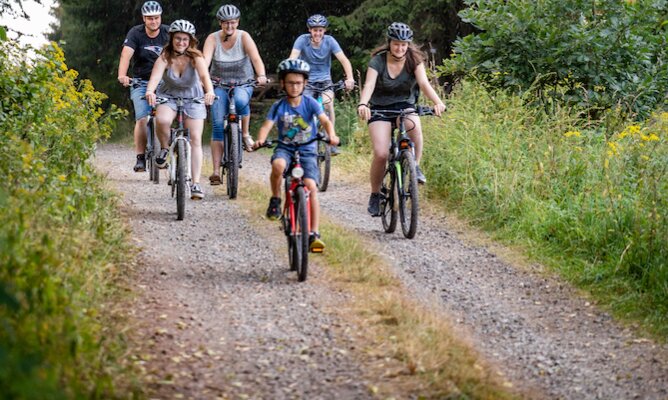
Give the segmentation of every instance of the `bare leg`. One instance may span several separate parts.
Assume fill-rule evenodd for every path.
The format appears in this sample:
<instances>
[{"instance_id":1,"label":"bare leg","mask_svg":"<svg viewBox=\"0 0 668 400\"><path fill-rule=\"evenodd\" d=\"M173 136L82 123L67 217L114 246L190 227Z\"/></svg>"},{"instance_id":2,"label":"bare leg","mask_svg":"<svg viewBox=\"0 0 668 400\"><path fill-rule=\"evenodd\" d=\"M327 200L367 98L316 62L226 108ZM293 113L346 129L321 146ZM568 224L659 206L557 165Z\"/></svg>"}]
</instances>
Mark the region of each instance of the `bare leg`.
<instances>
[{"instance_id":1,"label":"bare leg","mask_svg":"<svg viewBox=\"0 0 668 400\"><path fill-rule=\"evenodd\" d=\"M384 121L377 121L369 124L369 131L373 148L373 157L370 170L371 193L379 193L384 173L386 164L389 154L391 123Z\"/></svg>"},{"instance_id":2,"label":"bare leg","mask_svg":"<svg viewBox=\"0 0 668 400\"><path fill-rule=\"evenodd\" d=\"M416 163L419 164L422 156L423 148L423 139L421 127L421 122L419 116L415 115L409 115L407 118L414 123L413 129L409 130L408 133L414 145ZM413 124L408 123L412 126Z\"/></svg>"},{"instance_id":3,"label":"bare leg","mask_svg":"<svg viewBox=\"0 0 668 400\"><path fill-rule=\"evenodd\" d=\"M185 127L189 129L190 134L191 152L192 180L193 183L200 183L203 154L202 150L201 139L204 123L204 119L192 119L188 118L185 122Z\"/></svg>"},{"instance_id":4,"label":"bare leg","mask_svg":"<svg viewBox=\"0 0 668 400\"><path fill-rule=\"evenodd\" d=\"M146 149L147 135L147 130L148 116L140 119L135 122L134 131L134 142L136 154L144 154Z\"/></svg>"}]
</instances>

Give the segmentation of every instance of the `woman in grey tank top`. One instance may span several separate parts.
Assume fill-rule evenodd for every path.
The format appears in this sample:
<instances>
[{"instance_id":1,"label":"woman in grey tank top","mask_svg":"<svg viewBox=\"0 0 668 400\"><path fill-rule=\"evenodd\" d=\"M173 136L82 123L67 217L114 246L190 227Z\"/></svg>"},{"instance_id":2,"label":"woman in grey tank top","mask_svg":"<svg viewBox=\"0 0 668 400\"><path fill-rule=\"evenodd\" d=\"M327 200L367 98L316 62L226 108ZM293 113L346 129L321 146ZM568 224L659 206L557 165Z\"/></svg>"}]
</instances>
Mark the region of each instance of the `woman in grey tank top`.
<instances>
[{"instance_id":1,"label":"woman in grey tank top","mask_svg":"<svg viewBox=\"0 0 668 400\"><path fill-rule=\"evenodd\" d=\"M202 155L201 137L206 116L206 105L211 105L215 97L213 88L203 55L197 48L197 40L195 36L195 28L190 22L183 20L176 20L169 27L169 41L156 61L147 85L146 99L151 106L156 106L156 89L161 79L163 83L158 90L157 96L163 97L204 98L205 104L189 103L185 105L186 118L184 123L190 134L192 170L192 177L191 198L195 200L202 199L204 195L200 185L200 179L203 154ZM156 158L156 162L160 168L164 168L169 146L169 131L176 114L176 104L173 100L158 106L156 110L157 131L159 138L161 149Z\"/></svg>"},{"instance_id":2,"label":"woman in grey tank top","mask_svg":"<svg viewBox=\"0 0 668 400\"><path fill-rule=\"evenodd\" d=\"M257 81L260 86L266 84L265 67L254 41L247 32L237 29L241 12L235 6L227 4L220 7L216 15L222 30L211 33L207 38L204 45L203 52L207 65L210 65L210 73L213 80L223 83L228 83L232 82L241 83L251 80L257 75ZM229 100L227 90L220 88L215 88L215 94L219 97L211 107L212 125L212 133L211 148L214 171L210 178L210 184L215 185L222 183L217 172L223 152L224 128L224 123L227 113ZM242 118L241 127L244 145L249 152L252 148L253 142L249 132L250 122L250 101L253 91L251 87L234 89L234 100L237 112Z\"/></svg>"},{"instance_id":3,"label":"woman in grey tank top","mask_svg":"<svg viewBox=\"0 0 668 400\"><path fill-rule=\"evenodd\" d=\"M367 72L358 107L358 113L361 118L368 121L369 131L373 148L373 158L370 171L371 194L367 211L373 216L380 216L380 188L389 151L391 136L391 119L371 117L371 110L375 108L379 109L402 110L416 105L420 89L434 104L435 114L439 116L446 109L444 104L429 82L425 70L423 53L412 43L413 31L405 24L395 22L388 27L386 44L374 51ZM408 132L415 146L415 159L418 164L417 173L418 182L423 184L427 181L419 167L423 143L420 119L416 114L406 117L413 122L406 127L414 126Z\"/></svg>"}]
</instances>

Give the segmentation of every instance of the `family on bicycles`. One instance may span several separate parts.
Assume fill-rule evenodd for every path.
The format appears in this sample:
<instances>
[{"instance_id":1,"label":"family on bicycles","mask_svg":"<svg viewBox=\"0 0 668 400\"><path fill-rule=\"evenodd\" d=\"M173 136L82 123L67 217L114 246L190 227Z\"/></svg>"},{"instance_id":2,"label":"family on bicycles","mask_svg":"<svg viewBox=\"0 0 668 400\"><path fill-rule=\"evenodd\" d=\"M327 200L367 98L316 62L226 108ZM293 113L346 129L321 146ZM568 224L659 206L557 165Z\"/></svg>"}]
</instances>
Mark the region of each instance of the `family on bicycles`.
<instances>
[{"instance_id":1,"label":"family on bicycles","mask_svg":"<svg viewBox=\"0 0 668 400\"><path fill-rule=\"evenodd\" d=\"M355 87L352 66L336 39L326 33L330 22L318 13L307 18L308 33L298 36L293 45L289 57L280 63L277 70L281 88L286 96L272 105L254 143L250 135L250 101L254 84L263 85L267 83L265 65L250 34L238 28L242 12L235 6L230 4L222 5L215 14L221 29L207 36L202 52L198 50L194 27L189 21L177 20L168 27L161 24L162 9L156 1L147 1L142 8L144 23L131 29L124 43L118 70L118 81L127 86L131 80L127 75L131 59L134 63L133 74L146 83L133 87L131 95L135 108L135 148L137 155L136 171L144 171L145 119L158 97L203 98L203 103L191 102L185 106L186 126L189 130L192 144L192 176L191 199L202 199L204 195L200 182L202 159L201 135L207 113L206 106L211 106L212 126L211 151L214 170L209 179L211 185L221 184L220 167L225 147L226 116L232 108L239 117L243 146L248 152L263 146L274 124L278 131L278 144L271 159L271 197L267 211L267 218L274 219L281 217L281 184L284 172L290 165L294 152L298 151L304 174L304 182L310 194L311 246L321 250L324 246L319 233L319 219L317 147L317 123L326 131L328 142L334 147L340 142L335 130L335 117L333 101L321 104L314 99L324 94L333 100L331 65L332 55L340 62L346 78L341 86L350 91ZM440 116L446 107L429 82L425 68L425 56L413 42L413 32L408 25L396 22L387 27L385 43L373 51L368 67L357 110L359 117L368 122L373 154L370 172L371 193L367 211L373 216L380 216L380 189L388 156L391 133L398 117L374 113L374 110L399 110L410 123L407 132L414 146L417 181L423 184L427 181L419 166L423 147L422 132L418 112L404 112L416 107L420 91L434 103L433 114ZM157 124L161 149L156 158L157 166L163 166L166 161L170 127L176 115L176 107L168 101L157 105Z\"/></svg>"}]
</instances>

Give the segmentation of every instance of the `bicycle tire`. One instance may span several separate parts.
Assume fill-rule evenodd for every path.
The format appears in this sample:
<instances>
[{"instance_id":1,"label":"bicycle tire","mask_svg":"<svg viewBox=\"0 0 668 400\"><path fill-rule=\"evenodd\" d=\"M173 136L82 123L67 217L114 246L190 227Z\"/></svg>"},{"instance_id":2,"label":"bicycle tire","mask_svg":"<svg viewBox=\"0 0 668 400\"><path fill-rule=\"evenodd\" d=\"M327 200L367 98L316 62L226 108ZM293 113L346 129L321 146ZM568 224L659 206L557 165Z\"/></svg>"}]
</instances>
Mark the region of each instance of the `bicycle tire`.
<instances>
[{"instance_id":1,"label":"bicycle tire","mask_svg":"<svg viewBox=\"0 0 668 400\"><path fill-rule=\"evenodd\" d=\"M401 186L398 191L399 201L399 211L403 235L407 238L412 239L417 232L419 204L418 187L416 172L416 163L412 152L408 151L402 151L399 158L401 169Z\"/></svg>"},{"instance_id":2,"label":"bicycle tire","mask_svg":"<svg viewBox=\"0 0 668 400\"><path fill-rule=\"evenodd\" d=\"M384 231L387 233L392 233L396 230L397 222L397 207L398 201L396 180L395 175L395 171L392 165L388 165L381 186L381 194L382 196L380 206L381 215Z\"/></svg>"},{"instance_id":3,"label":"bicycle tire","mask_svg":"<svg viewBox=\"0 0 668 400\"><path fill-rule=\"evenodd\" d=\"M303 187L299 185L296 189L295 198L295 226L294 235L296 244L297 252L300 256L297 265L297 269L298 281L302 282L306 280L308 271L309 237L308 215L306 195Z\"/></svg>"},{"instance_id":4,"label":"bicycle tire","mask_svg":"<svg viewBox=\"0 0 668 400\"><path fill-rule=\"evenodd\" d=\"M183 220L185 213L185 201L187 188L186 175L186 150L182 140L178 140L176 144L177 155L176 166L176 180L177 220Z\"/></svg>"},{"instance_id":5,"label":"bicycle tire","mask_svg":"<svg viewBox=\"0 0 668 400\"><path fill-rule=\"evenodd\" d=\"M324 192L327 190L330 178L331 166L331 150L330 146L326 143L322 141L318 141L318 152L317 161L319 173L318 189L320 192Z\"/></svg>"},{"instance_id":6,"label":"bicycle tire","mask_svg":"<svg viewBox=\"0 0 668 400\"><path fill-rule=\"evenodd\" d=\"M148 162L150 163L149 167L149 171L150 178L154 184L159 184L160 178L160 171L155 160L156 157L159 150L159 142L157 138L157 133L155 129L155 120L151 117L149 121L149 125L148 134L150 135L152 144L151 146L150 153L151 153Z\"/></svg>"},{"instance_id":7,"label":"bicycle tire","mask_svg":"<svg viewBox=\"0 0 668 400\"><path fill-rule=\"evenodd\" d=\"M238 187L239 163L239 147L241 147L239 126L237 122L232 122L228 124L228 133L226 146L226 150L228 154L228 161L226 166L227 170L227 192L230 199L235 199L237 195Z\"/></svg>"}]
</instances>

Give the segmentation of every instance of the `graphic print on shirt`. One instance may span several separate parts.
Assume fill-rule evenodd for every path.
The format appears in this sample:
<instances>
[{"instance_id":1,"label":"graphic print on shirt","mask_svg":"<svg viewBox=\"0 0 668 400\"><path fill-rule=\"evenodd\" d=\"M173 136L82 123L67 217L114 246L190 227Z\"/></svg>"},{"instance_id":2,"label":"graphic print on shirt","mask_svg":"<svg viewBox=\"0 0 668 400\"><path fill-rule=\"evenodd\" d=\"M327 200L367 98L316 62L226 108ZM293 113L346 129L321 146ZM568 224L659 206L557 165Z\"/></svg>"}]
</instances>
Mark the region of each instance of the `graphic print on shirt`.
<instances>
[{"instance_id":1,"label":"graphic print on shirt","mask_svg":"<svg viewBox=\"0 0 668 400\"><path fill-rule=\"evenodd\" d=\"M305 142L311 135L312 130L310 124L304 120L302 116L298 114L292 114L285 112L281 118L283 125L283 130L286 141L298 143Z\"/></svg>"},{"instance_id":2,"label":"graphic print on shirt","mask_svg":"<svg viewBox=\"0 0 668 400\"><path fill-rule=\"evenodd\" d=\"M143 49L147 51L152 52L157 56L159 56L161 53L163 48L162 46L158 46L152 45L150 46L145 46Z\"/></svg>"}]
</instances>

